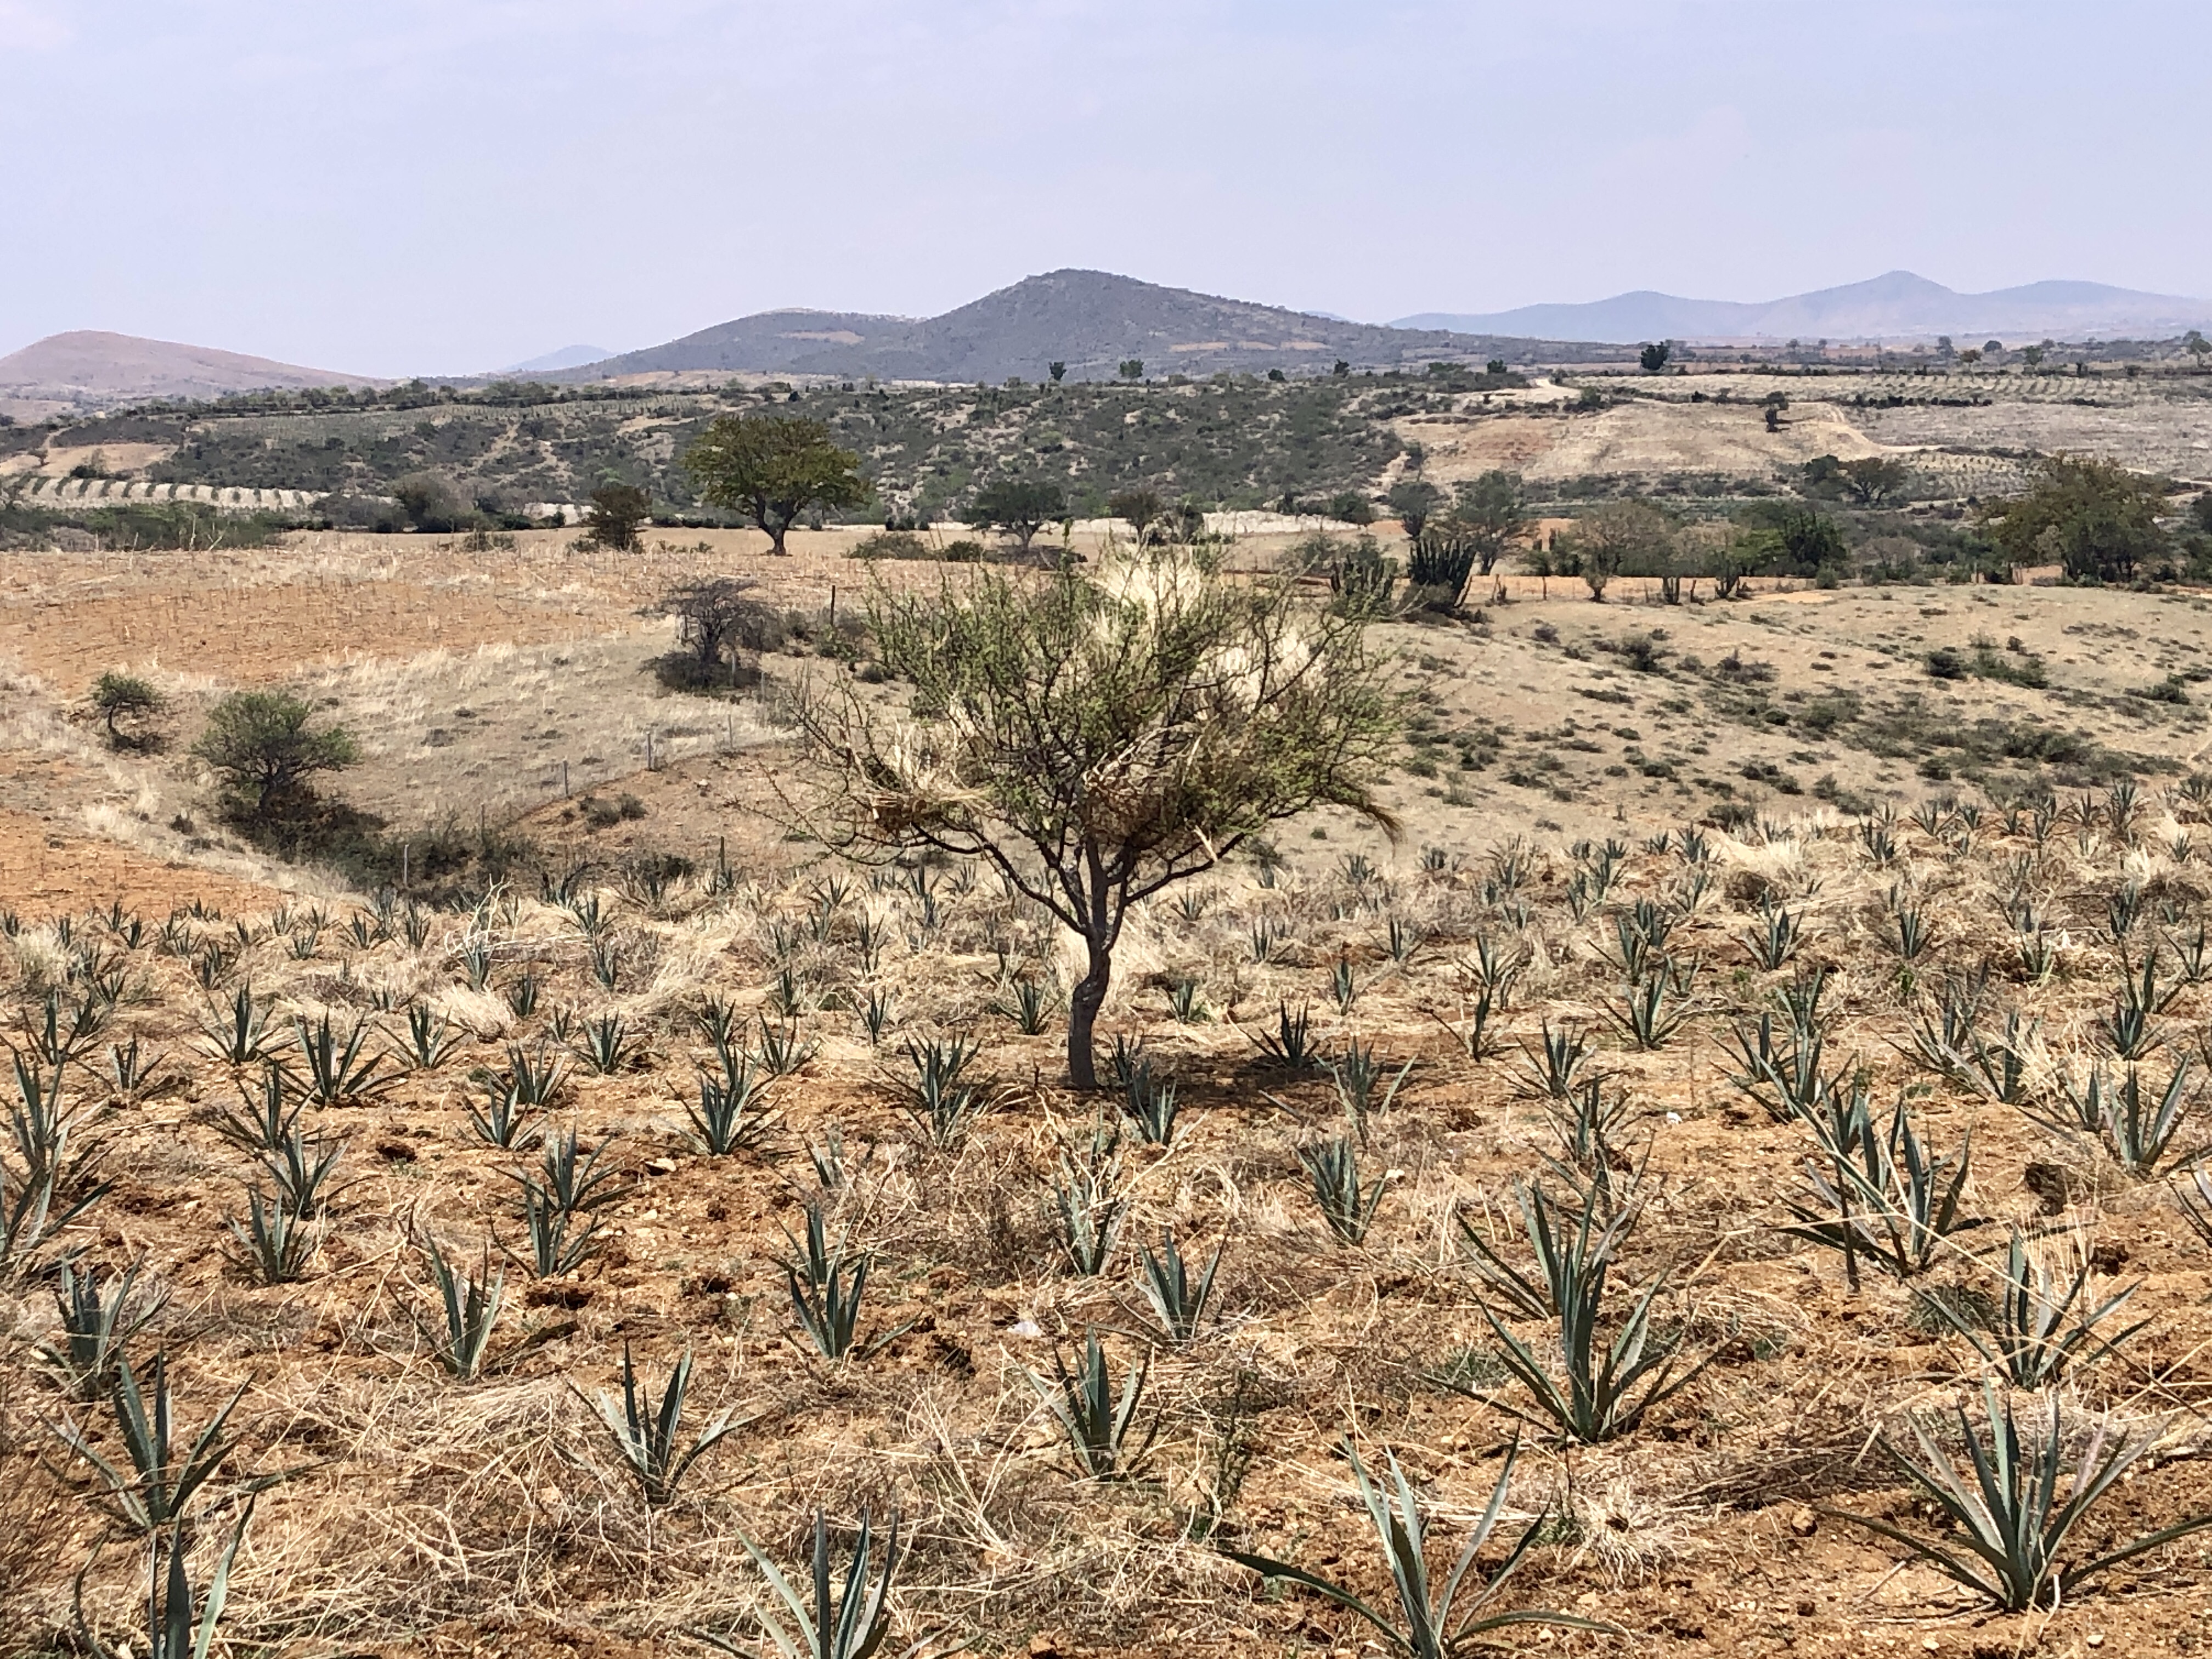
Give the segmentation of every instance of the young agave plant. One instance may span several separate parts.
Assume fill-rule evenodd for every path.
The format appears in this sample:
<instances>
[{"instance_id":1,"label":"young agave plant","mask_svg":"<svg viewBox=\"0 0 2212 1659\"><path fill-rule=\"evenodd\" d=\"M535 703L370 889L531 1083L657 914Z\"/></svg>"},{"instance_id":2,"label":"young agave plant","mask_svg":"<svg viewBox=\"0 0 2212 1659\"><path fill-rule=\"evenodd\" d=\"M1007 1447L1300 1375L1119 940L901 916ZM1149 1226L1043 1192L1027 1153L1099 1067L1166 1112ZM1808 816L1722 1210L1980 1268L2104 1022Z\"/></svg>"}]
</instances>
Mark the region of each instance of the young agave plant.
<instances>
[{"instance_id":1,"label":"young agave plant","mask_svg":"<svg viewBox=\"0 0 2212 1659\"><path fill-rule=\"evenodd\" d=\"M434 1239L424 1238L422 1248L425 1261L439 1290L441 1322L434 1328L416 1316L416 1322L442 1368L456 1379L471 1380L478 1376L488 1358L490 1344L503 1300L502 1275L492 1271L487 1249L477 1273L472 1277L465 1267L457 1270L447 1262Z\"/></svg>"},{"instance_id":2,"label":"young agave plant","mask_svg":"<svg viewBox=\"0 0 2212 1659\"><path fill-rule=\"evenodd\" d=\"M1285 1580L1316 1592L1369 1621L1387 1638L1392 1649L1413 1659L1450 1659L1490 1632L1517 1625L1541 1625L1608 1633L1617 1627L1572 1614L1538 1608L1485 1613L1482 1610L1519 1565L1549 1516L1540 1513L1522 1532L1501 1565L1462 1600L1478 1553L1489 1539L1502 1513L1518 1447L1510 1449L1483 1514L1437 1595L1425 1557L1425 1516L1394 1455L1387 1453L1390 1481L1388 1488L1372 1478L1349 1439L1344 1449L1389 1570L1399 1605L1399 1618L1394 1620L1344 1587L1286 1563L1231 1549L1224 1553L1266 1578Z\"/></svg>"},{"instance_id":3,"label":"young agave plant","mask_svg":"<svg viewBox=\"0 0 2212 1659\"><path fill-rule=\"evenodd\" d=\"M669 1376L657 1413L642 1409L630 1348L624 1344L622 1401L619 1408L605 1393L598 1394L594 1404L620 1455L637 1481L648 1507L663 1507L672 1501L683 1477L697 1458L744 1425L733 1420L733 1408L725 1410L685 1448L681 1442L681 1420L694 1363L688 1351Z\"/></svg>"},{"instance_id":4,"label":"young agave plant","mask_svg":"<svg viewBox=\"0 0 2212 1659\"><path fill-rule=\"evenodd\" d=\"M1299 1147L1297 1154L1307 1175L1314 1197L1332 1234L1344 1245L1357 1246L1363 1243L1386 1190L1387 1176L1364 1193L1357 1154L1350 1137L1338 1137L1331 1140Z\"/></svg>"},{"instance_id":5,"label":"young agave plant","mask_svg":"<svg viewBox=\"0 0 2212 1659\"><path fill-rule=\"evenodd\" d=\"M900 1559L898 1513L894 1511L885 1543L881 1572L872 1581L872 1537L869 1514L863 1510L854 1550L841 1594L833 1596L830 1553L825 1516L817 1510L814 1520L811 1605L750 1539L740 1538L787 1610L793 1623L790 1630L764 1612L757 1616L784 1659L870 1659L882 1649L891 1630L888 1598ZM732 1638L702 1630L696 1633L714 1646L730 1654L743 1651ZM929 1644L925 1639L905 1650L908 1659Z\"/></svg>"},{"instance_id":6,"label":"young agave plant","mask_svg":"<svg viewBox=\"0 0 2212 1659\"><path fill-rule=\"evenodd\" d=\"M167 1297L165 1285L133 1302L133 1295L144 1262L135 1262L103 1286L98 1268L63 1261L55 1294L62 1334L56 1341L39 1343L40 1355L56 1370L74 1398L87 1401L104 1395L117 1382L126 1346L160 1312Z\"/></svg>"},{"instance_id":7,"label":"young agave plant","mask_svg":"<svg viewBox=\"0 0 2212 1659\"><path fill-rule=\"evenodd\" d=\"M222 1436L223 1425L246 1389L242 1383L186 1448L172 1442L173 1411L165 1355L156 1355L150 1371L153 1395L150 1407L127 1358L118 1358L116 1381L111 1396L118 1431L131 1467L125 1470L103 1455L66 1419L57 1431L64 1443L91 1465L103 1489L94 1500L131 1535L145 1537L183 1520L199 1493L216 1475L235 1446ZM255 1491L273 1484L283 1476L254 1477Z\"/></svg>"},{"instance_id":8,"label":"young agave plant","mask_svg":"<svg viewBox=\"0 0 2212 1659\"><path fill-rule=\"evenodd\" d=\"M1172 1230L1163 1231L1160 1252L1157 1256L1148 1245L1140 1245L1140 1289L1159 1322L1167 1341L1179 1346L1194 1340L1204 1320L1226 1243L1218 1246L1194 1285Z\"/></svg>"},{"instance_id":9,"label":"young agave plant","mask_svg":"<svg viewBox=\"0 0 2212 1659\"><path fill-rule=\"evenodd\" d=\"M186 1563L191 1533L180 1521L168 1529L166 1576L160 1566L161 1551L149 1551L149 1583L147 1601L146 1659L208 1659L228 1597L229 1578L234 1559L252 1516L253 1502L248 1498L218 1561L196 1621L194 1618L195 1597ZM98 1635L86 1620L81 1591L90 1565L75 1579L73 1592L75 1620L80 1647L95 1659L137 1659L127 1639L111 1645Z\"/></svg>"},{"instance_id":10,"label":"young agave plant","mask_svg":"<svg viewBox=\"0 0 2212 1659\"><path fill-rule=\"evenodd\" d=\"M2118 1548L2069 1565L2062 1560L2069 1536L2088 1512L2157 1443L2155 1432L2134 1441L2114 1437L2100 1425L2068 1474L2060 1401L2050 1395L2044 1431L2031 1443L2024 1442L2010 1400L2002 1400L1994 1381L1984 1380L1984 1398L1986 1443L1960 1407L1956 1424L1970 1459L1972 1478L1966 1478L1918 1420L1909 1422L1914 1449L1903 1448L1887 1435L1877 1441L1883 1452L1964 1536L1930 1542L1882 1520L1834 1510L1825 1511L1905 1547L1912 1555L2007 1613L2057 1606L2100 1574L2211 1524L2212 1513L2186 1518Z\"/></svg>"},{"instance_id":11,"label":"young agave plant","mask_svg":"<svg viewBox=\"0 0 2212 1659\"><path fill-rule=\"evenodd\" d=\"M1087 1333L1084 1352L1073 1370L1054 1352L1054 1377L1049 1380L1030 1372L1030 1382L1062 1429L1077 1462L1086 1475L1095 1479L1125 1478L1134 1472L1148 1451L1160 1427L1158 1414L1140 1441L1132 1438L1149 1376L1151 1354L1126 1377L1117 1400L1105 1354L1095 1328Z\"/></svg>"},{"instance_id":12,"label":"young agave plant","mask_svg":"<svg viewBox=\"0 0 2212 1659\"><path fill-rule=\"evenodd\" d=\"M2108 1336L2096 1328L2132 1298L2134 1285L2099 1304L2084 1297L2092 1273L2086 1261L2067 1283L2031 1250L2017 1227L2012 1231L1997 1297L1987 1312L1923 1291L1916 1292L1921 1307L1968 1340L1984 1362L2019 1389L2038 1390L2057 1385L2069 1370L2106 1358L2150 1322L2142 1319Z\"/></svg>"}]
</instances>

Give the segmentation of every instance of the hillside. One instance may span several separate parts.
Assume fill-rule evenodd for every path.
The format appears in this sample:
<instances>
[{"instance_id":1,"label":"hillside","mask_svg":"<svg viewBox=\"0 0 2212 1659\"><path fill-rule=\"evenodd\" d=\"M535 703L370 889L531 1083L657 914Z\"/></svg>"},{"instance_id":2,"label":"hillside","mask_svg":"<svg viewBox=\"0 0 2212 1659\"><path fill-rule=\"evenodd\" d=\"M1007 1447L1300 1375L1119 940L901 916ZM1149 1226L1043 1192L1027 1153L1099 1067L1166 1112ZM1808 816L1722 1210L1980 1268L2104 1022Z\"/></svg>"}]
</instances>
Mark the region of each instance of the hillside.
<instances>
[{"instance_id":1,"label":"hillside","mask_svg":"<svg viewBox=\"0 0 2212 1659\"><path fill-rule=\"evenodd\" d=\"M1870 280L1762 302L1709 301L1643 290L1581 304L1539 304L1487 315L1424 312L1399 320L1398 328L1542 336L1571 340L1931 339L1948 333L1962 345L1986 336L2024 339L2132 337L2167 337L2193 327L2212 327L2212 301L2138 292L2093 283L2051 281L1979 294L1962 293L1901 270Z\"/></svg>"},{"instance_id":2,"label":"hillside","mask_svg":"<svg viewBox=\"0 0 2212 1659\"><path fill-rule=\"evenodd\" d=\"M1494 356L1519 363L1583 360L1606 355L1589 349L1483 332L1404 329L1350 322L1153 284L1104 272L1065 270L1028 278L940 316L923 319L789 309L747 316L671 342L566 372L558 378L578 380L704 372L814 375L947 382L997 382L1012 376L1042 380L1050 362L1063 362L1072 380L1112 380L1125 360L1142 360L1147 373L1325 372L1340 359L1358 368L1422 366L1433 359L1480 362Z\"/></svg>"},{"instance_id":3,"label":"hillside","mask_svg":"<svg viewBox=\"0 0 2212 1659\"><path fill-rule=\"evenodd\" d=\"M206 399L247 391L381 384L368 377L335 373L214 349L97 331L71 331L42 339L0 360L0 408L10 404L84 405L167 399Z\"/></svg>"}]
</instances>

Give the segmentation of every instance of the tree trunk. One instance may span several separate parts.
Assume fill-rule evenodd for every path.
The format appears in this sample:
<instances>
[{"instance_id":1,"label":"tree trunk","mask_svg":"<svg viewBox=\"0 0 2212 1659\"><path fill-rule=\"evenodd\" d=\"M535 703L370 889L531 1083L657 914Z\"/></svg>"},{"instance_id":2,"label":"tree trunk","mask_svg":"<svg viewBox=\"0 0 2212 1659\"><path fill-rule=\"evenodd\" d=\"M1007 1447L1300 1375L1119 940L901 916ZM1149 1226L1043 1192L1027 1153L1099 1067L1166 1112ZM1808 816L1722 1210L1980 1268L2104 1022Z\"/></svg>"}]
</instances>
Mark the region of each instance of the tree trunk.
<instances>
[{"instance_id":1,"label":"tree trunk","mask_svg":"<svg viewBox=\"0 0 2212 1659\"><path fill-rule=\"evenodd\" d=\"M1089 968L1071 994L1068 1036L1068 1067L1072 1086L1089 1091L1098 1086L1093 1048L1094 1024L1107 996L1110 977L1110 948L1096 939L1087 940Z\"/></svg>"}]
</instances>

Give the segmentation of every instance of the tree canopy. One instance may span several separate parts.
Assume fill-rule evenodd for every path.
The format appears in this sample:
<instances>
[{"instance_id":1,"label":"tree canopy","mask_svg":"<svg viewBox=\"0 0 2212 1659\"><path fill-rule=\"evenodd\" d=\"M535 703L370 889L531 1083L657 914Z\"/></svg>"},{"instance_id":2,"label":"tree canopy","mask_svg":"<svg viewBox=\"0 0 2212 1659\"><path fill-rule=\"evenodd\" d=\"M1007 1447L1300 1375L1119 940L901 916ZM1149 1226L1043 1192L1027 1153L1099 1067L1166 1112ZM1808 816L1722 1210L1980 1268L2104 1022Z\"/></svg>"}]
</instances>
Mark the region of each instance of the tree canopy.
<instances>
[{"instance_id":1,"label":"tree canopy","mask_svg":"<svg viewBox=\"0 0 2212 1659\"><path fill-rule=\"evenodd\" d=\"M352 765L360 758L357 745L343 727L310 730L311 708L305 701L282 691L239 691L225 696L210 713L207 726L190 752L217 774L236 808L261 819L303 793L310 775Z\"/></svg>"},{"instance_id":2,"label":"tree canopy","mask_svg":"<svg viewBox=\"0 0 2212 1659\"><path fill-rule=\"evenodd\" d=\"M636 548L639 529L649 520L652 507L647 491L636 486L610 480L592 491L584 520L592 540L603 548L629 551Z\"/></svg>"},{"instance_id":3,"label":"tree canopy","mask_svg":"<svg viewBox=\"0 0 2212 1659\"><path fill-rule=\"evenodd\" d=\"M1094 1025L1110 985L1112 955L1130 905L1221 861L1273 823L1324 802L1346 806L1395 829L1371 788L1401 718L1385 659L1368 647L1361 615L1322 611L1301 599L1290 580L1245 582L1210 572L1179 550L1110 559L1094 576L988 574L931 598L877 592L869 611L883 665L910 689L903 710L862 697L851 685L802 698L802 726L836 781L824 830L849 850L883 855L927 848L983 859L1085 941L1088 969L1071 996L1067 1066L1077 1086L1095 1086Z\"/></svg>"},{"instance_id":4,"label":"tree canopy","mask_svg":"<svg viewBox=\"0 0 2212 1659\"><path fill-rule=\"evenodd\" d=\"M2112 464L2089 459L2051 457L2043 461L2040 477L2025 495L1985 504L1981 512L1985 531L2006 562L2014 567L2057 563L2071 581L2126 582L2172 552L2171 538L2157 521L2165 494L2160 483Z\"/></svg>"},{"instance_id":5,"label":"tree canopy","mask_svg":"<svg viewBox=\"0 0 2212 1659\"><path fill-rule=\"evenodd\" d=\"M680 465L696 482L702 499L738 513L770 537L774 554L785 555L787 532L811 510L855 507L868 500L872 490L859 471L859 457L836 446L825 422L805 416L757 416L718 417L684 454Z\"/></svg>"},{"instance_id":6,"label":"tree canopy","mask_svg":"<svg viewBox=\"0 0 2212 1659\"><path fill-rule=\"evenodd\" d=\"M1015 537L1026 555L1035 536L1045 523L1066 515L1065 495L1058 483L1030 479L1000 478L980 489L969 504L968 516L971 523L1001 529Z\"/></svg>"},{"instance_id":7,"label":"tree canopy","mask_svg":"<svg viewBox=\"0 0 2212 1659\"><path fill-rule=\"evenodd\" d=\"M1391 487L1386 497L1387 503L1409 538L1419 540L1429 520L1443 499L1443 492L1436 486L1421 478L1403 479Z\"/></svg>"}]
</instances>

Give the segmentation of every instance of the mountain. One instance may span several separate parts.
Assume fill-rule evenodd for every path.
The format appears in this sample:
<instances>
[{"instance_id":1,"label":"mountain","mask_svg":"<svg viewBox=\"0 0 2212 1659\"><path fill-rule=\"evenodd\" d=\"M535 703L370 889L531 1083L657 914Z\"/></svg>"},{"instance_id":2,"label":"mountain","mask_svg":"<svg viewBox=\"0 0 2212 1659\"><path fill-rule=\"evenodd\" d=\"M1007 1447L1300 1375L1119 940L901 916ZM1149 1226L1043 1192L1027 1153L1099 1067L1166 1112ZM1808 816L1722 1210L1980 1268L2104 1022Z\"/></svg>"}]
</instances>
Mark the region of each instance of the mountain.
<instances>
[{"instance_id":1,"label":"mountain","mask_svg":"<svg viewBox=\"0 0 2212 1659\"><path fill-rule=\"evenodd\" d=\"M0 403L81 405L118 404L161 398L207 398L244 391L383 384L364 376L340 374L216 349L100 331L77 331L47 337L0 360Z\"/></svg>"},{"instance_id":2,"label":"mountain","mask_svg":"<svg viewBox=\"0 0 2212 1659\"><path fill-rule=\"evenodd\" d=\"M2194 327L2212 327L2212 302L2081 282L2049 281L1985 293L1964 294L1901 270L1867 281L1763 302L1706 301L1640 290L1589 303L1534 305L1487 315L1425 313L1400 319L1395 327L1541 335L1569 340L1911 340L1950 335L1962 344L1990 336L2028 343L2048 336L2059 338L2168 337Z\"/></svg>"},{"instance_id":3,"label":"mountain","mask_svg":"<svg viewBox=\"0 0 2212 1659\"><path fill-rule=\"evenodd\" d=\"M1589 355L1523 338L1361 324L1165 287L1099 271L1062 270L1024 280L936 318L920 319L790 309L749 315L671 342L550 376L568 381L700 372L818 375L946 382L1041 380L1055 360L1076 380L1113 379L1124 360L1141 359L1150 377L1176 372L1199 376L1223 370L1327 372L1340 358L1358 368L1393 368L1448 360L1529 362Z\"/></svg>"},{"instance_id":4,"label":"mountain","mask_svg":"<svg viewBox=\"0 0 2212 1659\"><path fill-rule=\"evenodd\" d=\"M579 367L603 360L617 354L608 348L585 344L573 344L504 368L495 372L502 375L539 374Z\"/></svg>"}]
</instances>

